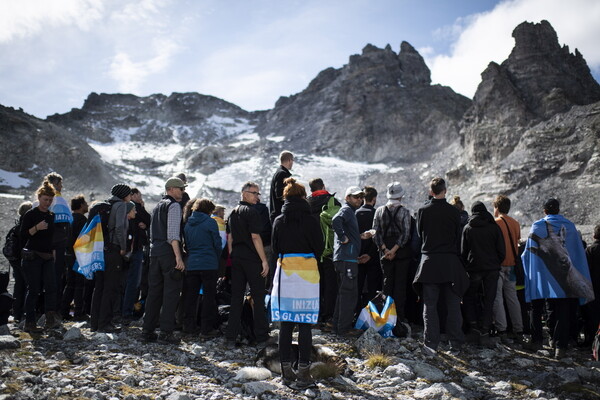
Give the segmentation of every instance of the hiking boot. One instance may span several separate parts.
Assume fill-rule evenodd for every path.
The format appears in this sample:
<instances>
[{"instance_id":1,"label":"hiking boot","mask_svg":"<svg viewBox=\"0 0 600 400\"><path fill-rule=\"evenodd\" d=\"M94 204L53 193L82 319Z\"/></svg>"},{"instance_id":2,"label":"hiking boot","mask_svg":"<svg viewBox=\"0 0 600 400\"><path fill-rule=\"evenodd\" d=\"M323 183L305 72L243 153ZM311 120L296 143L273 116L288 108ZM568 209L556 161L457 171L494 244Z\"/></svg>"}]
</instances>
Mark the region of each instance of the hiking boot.
<instances>
[{"instance_id":1,"label":"hiking boot","mask_svg":"<svg viewBox=\"0 0 600 400\"><path fill-rule=\"evenodd\" d=\"M282 380L284 385L288 386L288 387L297 380L297 376L293 369L292 368L291 362L281 362Z\"/></svg>"},{"instance_id":2,"label":"hiking boot","mask_svg":"<svg viewBox=\"0 0 600 400\"><path fill-rule=\"evenodd\" d=\"M119 326L117 326L111 323L109 323L104 326L100 328L98 328L98 332L107 333L118 333L121 331L121 327Z\"/></svg>"},{"instance_id":3,"label":"hiking boot","mask_svg":"<svg viewBox=\"0 0 600 400\"><path fill-rule=\"evenodd\" d=\"M40 327L38 327L35 321L30 321L32 322L26 322L24 327L24 331L30 333L39 333L43 332L43 329Z\"/></svg>"},{"instance_id":4,"label":"hiking boot","mask_svg":"<svg viewBox=\"0 0 600 400\"><path fill-rule=\"evenodd\" d=\"M48 330L51 329L55 329L59 327L60 327L61 323L60 319L57 318L57 314L53 311L49 311L45 313L45 320L44 329Z\"/></svg>"},{"instance_id":5,"label":"hiking boot","mask_svg":"<svg viewBox=\"0 0 600 400\"><path fill-rule=\"evenodd\" d=\"M315 388L316 384L310 374L310 363L299 363L298 365L297 380L289 385L292 389L299 390L305 390L311 388Z\"/></svg>"},{"instance_id":6,"label":"hiking boot","mask_svg":"<svg viewBox=\"0 0 600 400\"><path fill-rule=\"evenodd\" d=\"M164 344L173 344L178 345L180 342L180 338L176 337L173 333L174 332L161 332L159 336L158 337L158 342Z\"/></svg>"},{"instance_id":7,"label":"hiking boot","mask_svg":"<svg viewBox=\"0 0 600 400\"><path fill-rule=\"evenodd\" d=\"M225 347L226 349L231 350L235 349L237 346L237 344L235 340L231 340L227 339L225 343Z\"/></svg>"},{"instance_id":8,"label":"hiking boot","mask_svg":"<svg viewBox=\"0 0 600 400\"><path fill-rule=\"evenodd\" d=\"M156 342L158 337L158 335L154 332L147 331L143 331L141 337L141 341L144 343Z\"/></svg>"},{"instance_id":9,"label":"hiking boot","mask_svg":"<svg viewBox=\"0 0 600 400\"><path fill-rule=\"evenodd\" d=\"M329 322L325 322L325 323L320 324L319 329L323 332L330 333L334 331L334 327L333 323Z\"/></svg>"},{"instance_id":10,"label":"hiking boot","mask_svg":"<svg viewBox=\"0 0 600 400\"><path fill-rule=\"evenodd\" d=\"M561 348L556 348L554 355L554 358L558 360L565 358L566 358L567 354L567 349Z\"/></svg>"},{"instance_id":11,"label":"hiking boot","mask_svg":"<svg viewBox=\"0 0 600 400\"><path fill-rule=\"evenodd\" d=\"M482 333L479 338L479 344L482 346L487 347L491 347L492 345L492 341L488 332L484 332L486 333Z\"/></svg>"},{"instance_id":12,"label":"hiking boot","mask_svg":"<svg viewBox=\"0 0 600 400\"><path fill-rule=\"evenodd\" d=\"M542 342L538 341L533 341L529 343L528 343L524 346L526 350L530 351L535 353L536 352L543 349L543 345Z\"/></svg>"},{"instance_id":13,"label":"hiking boot","mask_svg":"<svg viewBox=\"0 0 600 400\"><path fill-rule=\"evenodd\" d=\"M207 332L201 332L199 336L202 339L209 339L213 338L218 337L223 334L217 329L213 329Z\"/></svg>"},{"instance_id":14,"label":"hiking boot","mask_svg":"<svg viewBox=\"0 0 600 400\"><path fill-rule=\"evenodd\" d=\"M364 332L363 330L353 328L343 333L337 335L346 338L357 338L361 336Z\"/></svg>"},{"instance_id":15,"label":"hiking boot","mask_svg":"<svg viewBox=\"0 0 600 400\"><path fill-rule=\"evenodd\" d=\"M436 357L437 355L437 350L424 344L421 350L422 354L427 357Z\"/></svg>"}]
</instances>

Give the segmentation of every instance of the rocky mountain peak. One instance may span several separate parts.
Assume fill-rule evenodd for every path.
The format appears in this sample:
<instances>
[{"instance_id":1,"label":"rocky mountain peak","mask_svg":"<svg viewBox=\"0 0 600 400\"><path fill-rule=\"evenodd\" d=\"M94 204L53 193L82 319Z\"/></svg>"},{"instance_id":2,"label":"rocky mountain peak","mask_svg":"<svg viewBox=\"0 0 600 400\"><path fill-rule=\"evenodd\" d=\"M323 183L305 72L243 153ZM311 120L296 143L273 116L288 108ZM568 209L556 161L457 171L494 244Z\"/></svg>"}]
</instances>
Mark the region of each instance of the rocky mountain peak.
<instances>
[{"instance_id":1,"label":"rocky mountain peak","mask_svg":"<svg viewBox=\"0 0 600 400\"><path fill-rule=\"evenodd\" d=\"M515 46L509 56L502 64L490 63L482 75L482 80L475 95L471 108L464 114L462 131L468 153L476 163L500 160L511 153L525 129L571 109L574 105L586 105L600 101L600 85L594 79L582 55L576 49L575 54L570 53L568 46L560 47L556 32L547 20L536 23L524 22L514 29Z\"/></svg>"},{"instance_id":2,"label":"rocky mountain peak","mask_svg":"<svg viewBox=\"0 0 600 400\"><path fill-rule=\"evenodd\" d=\"M403 41L400 47L400 51L398 58L400 64L400 68L402 72L402 81L404 85L430 85L431 83L430 71L421 55L416 50L412 45L405 41Z\"/></svg>"}]
</instances>

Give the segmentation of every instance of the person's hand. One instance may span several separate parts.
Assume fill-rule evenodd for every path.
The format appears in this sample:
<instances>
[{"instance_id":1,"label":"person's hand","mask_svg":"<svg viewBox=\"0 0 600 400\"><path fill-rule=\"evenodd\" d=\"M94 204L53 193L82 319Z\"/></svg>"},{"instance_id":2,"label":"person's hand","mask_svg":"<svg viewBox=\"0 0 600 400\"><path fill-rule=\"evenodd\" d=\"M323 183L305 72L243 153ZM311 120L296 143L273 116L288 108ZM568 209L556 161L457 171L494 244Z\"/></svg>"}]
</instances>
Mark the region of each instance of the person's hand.
<instances>
[{"instance_id":1,"label":"person's hand","mask_svg":"<svg viewBox=\"0 0 600 400\"><path fill-rule=\"evenodd\" d=\"M37 231L39 231L48 229L48 223L44 220L35 225Z\"/></svg>"},{"instance_id":2,"label":"person's hand","mask_svg":"<svg viewBox=\"0 0 600 400\"><path fill-rule=\"evenodd\" d=\"M267 276L269 272L269 266L267 261L263 261L262 264L262 268L261 275L263 278L267 277Z\"/></svg>"},{"instance_id":3,"label":"person's hand","mask_svg":"<svg viewBox=\"0 0 600 400\"><path fill-rule=\"evenodd\" d=\"M185 264L182 258L178 257L180 258L176 258L176 264L175 269L182 271L186 270L185 269Z\"/></svg>"},{"instance_id":4,"label":"person's hand","mask_svg":"<svg viewBox=\"0 0 600 400\"><path fill-rule=\"evenodd\" d=\"M139 222L138 227L143 230L144 230L148 227L147 226L145 223L141 222Z\"/></svg>"},{"instance_id":5,"label":"person's hand","mask_svg":"<svg viewBox=\"0 0 600 400\"><path fill-rule=\"evenodd\" d=\"M120 252L119 252L121 256L123 256L127 253L126 252L125 250L120 250Z\"/></svg>"},{"instance_id":6,"label":"person's hand","mask_svg":"<svg viewBox=\"0 0 600 400\"><path fill-rule=\"evenodd\" d=\"M359 264L363 264L367 263L371 258L370 255L366 254L364 254L358 257L358 262Z\"/></svg>"}]
</instances>

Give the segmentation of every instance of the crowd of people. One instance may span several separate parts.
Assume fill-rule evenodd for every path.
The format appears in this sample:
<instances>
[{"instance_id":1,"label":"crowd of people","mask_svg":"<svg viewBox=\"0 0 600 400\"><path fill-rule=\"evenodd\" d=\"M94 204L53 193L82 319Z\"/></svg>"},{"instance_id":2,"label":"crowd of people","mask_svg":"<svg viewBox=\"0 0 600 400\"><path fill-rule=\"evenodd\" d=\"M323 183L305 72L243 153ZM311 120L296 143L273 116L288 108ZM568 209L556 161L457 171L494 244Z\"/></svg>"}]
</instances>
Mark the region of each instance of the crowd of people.
<instances>
[{"instance_id":1,"label":"crowd of people","mask_svg":"<svg viewBox=\"0 0 600 400\"><path fill-rule=\"evenodd\" d=\"M19 257L9 259L14 277L12 316L27 332L37 333L60 326L63 320L89 321L92 331L114 333L143 317L141 341L178 344L182 336L201 339L224 336L227 348L239 346L243 339L259 347L271 342L270 329L275 323L279 328L279 349L284 383L302 390L314 384L309 374L313 326L344 338L358 337L363 331L354 327L359 313L373 298L390 297L395 305L398 327L407 323L423 325L423 353L434 355L443 341L456 355L467 342L489 347L493 335L505 343L518 343L534 351L542 348L544 322L549 332L549 343L558 358L564 357L570 343L590 346L598 328L600 316L600 225L594 228L594 243L586 248L573 223L560 214L560 201L550 197L539 209L546 215L534 223L527 241L521 241L520 223L509 215L511 200L499 194L491 205L491 214L483 202L473 202L470 216L457 195L448 203L446 182L441 177L430 181L429 196L414 214L403 203L406 188L394 181L385 188L385 203L377 207L379 194L374 186L348 187L341 201L328 191L321 177L309 180L310 193L292 177L293 153L284 150L279 157L280 164L271 181L268 207L262 202L259 184L247 181L240 190L240 201L225 219L225 208L206 198L191 198L186 192L186 176L182 173L165 181L165 194L150 213L146 210L141 191L122 182L112 186L104 229L104 266L90 281L76 271L75 243L93 211L82 194L70 199L70 207L62 197L63 179L57 172L47 175L36 194L35 202L25 202L18 208ZM292 363L292 333L297 328L299 353L297 366ZM44 314L44 326L38 326L39 315Z\"/></svg>"}]
</instances>

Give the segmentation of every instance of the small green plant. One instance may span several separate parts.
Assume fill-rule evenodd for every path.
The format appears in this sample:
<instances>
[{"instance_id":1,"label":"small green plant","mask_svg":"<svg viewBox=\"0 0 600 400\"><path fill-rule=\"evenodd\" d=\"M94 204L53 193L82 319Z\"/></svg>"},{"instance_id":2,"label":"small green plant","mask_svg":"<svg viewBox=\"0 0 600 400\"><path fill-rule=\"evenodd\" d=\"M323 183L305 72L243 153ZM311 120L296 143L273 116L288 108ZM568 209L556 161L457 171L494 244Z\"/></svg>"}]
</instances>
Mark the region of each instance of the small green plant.
<instances>
[{"instance_id":1,"label":"small green plant","mask_svg":"<svg viewBox=\"0 0 600 400\"><path fill-rule=\"evenodd\" d=\"M388 355L382 354L370 354L366 362L367 368L368 366L371 370L378 366L384 369L392 364L392 360L391 359Z\"/></svg>"},{"instance_id":2,"label":"small green plant","mask_svg":"<svg viewBox=\"0 0 600 400\"><path fill-rule=\"evenodd\" d=\"M340 372L338 366L334 364L328 363L319 362L315 362L311 367L311 374L313 378L318 380L323 379L336 377Z\"/></svg>"}]
</instances>

